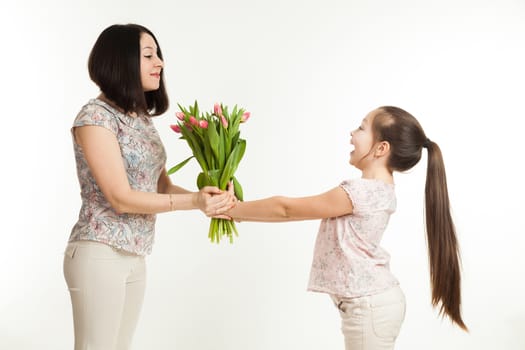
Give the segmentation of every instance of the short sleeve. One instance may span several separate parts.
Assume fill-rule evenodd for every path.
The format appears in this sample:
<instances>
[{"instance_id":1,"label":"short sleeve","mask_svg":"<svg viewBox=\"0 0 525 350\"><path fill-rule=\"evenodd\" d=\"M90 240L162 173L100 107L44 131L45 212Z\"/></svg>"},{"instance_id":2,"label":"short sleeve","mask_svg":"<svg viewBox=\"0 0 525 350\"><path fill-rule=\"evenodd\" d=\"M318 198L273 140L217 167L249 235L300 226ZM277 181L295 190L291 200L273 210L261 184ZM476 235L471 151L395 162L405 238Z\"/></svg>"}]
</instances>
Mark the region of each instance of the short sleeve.
<instances>
[{"instance_id":1,"label":"short sleeve","mask_svg":"<svg viewBox=\"0 0 525 350\"><path fill-rule=\"evenodd\" d=\"M361 214L378 211L386 211L392 214L395 210L396 204L395 193L392 185L387 184L381 181L377 181L365 179L352 179L343 181L340 185L348 195L353 204L354 214Z\"/></svg>"},{"instance_id":2,"label":"short sleeve","mask_svg":"<svg viewBox=\"0 0 525 350\"><path fill-rule=\"evenodd\" d=\"M357 185L356 187L356 182L351 180L344 180L340 185L340 186L347 194L349 198L352 203L354 213L358 213L361 207L362 203L359 193L359 189Z\"/></svg>"},{"instance_id":3,"label":"short sleeve","mask_svg":"<svg viewBox=\"0 0 525 350\"><path fill-rule=\"evenodd\" d=\"M94 104L89 104L84 106L75 119L73 124L73 128L77 127L86 126L100 126L110 130L113 134L117 135L119 129L118 124L117 117L113 113L101 106Z\"/></svg>"}]
</instances>

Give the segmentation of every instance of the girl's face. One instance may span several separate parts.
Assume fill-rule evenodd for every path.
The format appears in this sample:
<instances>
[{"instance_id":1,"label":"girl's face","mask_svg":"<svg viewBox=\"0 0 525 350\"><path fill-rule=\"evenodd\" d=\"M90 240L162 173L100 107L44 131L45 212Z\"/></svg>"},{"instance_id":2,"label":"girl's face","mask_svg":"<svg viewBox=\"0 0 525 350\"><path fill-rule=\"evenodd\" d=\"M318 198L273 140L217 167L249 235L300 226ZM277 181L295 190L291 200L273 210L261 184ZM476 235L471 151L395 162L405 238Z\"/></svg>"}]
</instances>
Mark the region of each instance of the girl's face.
<instances>
[{"instance_id":1,"label":"girl's face","mask_svg":"<svg viewBox=\"0 0 525 350\"><path fill-rule=\"evenodd\" d=\"M142 87L145 92L150 91L157 90L160 85L161 72L165 63L157 56L157 46L152 36L146 33L142 33L140 40L140 51L141 79Z\"/></svg>"},{"instance_id":2,"label":"girl's face","mask_svg":"<svg viewBox=\"0 0 525 350\"><path fill-rule=\"evenodd\" d=\"M352 131L351 134L350 144L354 146L354 150L351 151L349 163L362 171L373 157L372 148L374 144L374 139L372 131L372 123L375 111L372 111L363 119L359 127Z\"/></svg>"}]
</instances>

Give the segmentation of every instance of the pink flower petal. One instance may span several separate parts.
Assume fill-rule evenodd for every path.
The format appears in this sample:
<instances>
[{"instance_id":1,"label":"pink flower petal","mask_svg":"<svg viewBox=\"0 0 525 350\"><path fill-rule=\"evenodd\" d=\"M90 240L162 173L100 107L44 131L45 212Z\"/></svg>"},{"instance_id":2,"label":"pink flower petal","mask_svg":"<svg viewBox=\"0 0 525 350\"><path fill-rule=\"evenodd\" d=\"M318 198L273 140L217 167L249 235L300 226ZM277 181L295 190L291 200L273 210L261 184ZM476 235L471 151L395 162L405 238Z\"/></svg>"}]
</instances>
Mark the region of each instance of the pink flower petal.
<instances>
[{"instance_id":1,"label":"pink flower petal","mask_svg":"<svg viewBox=\"0 0 525 350\"><path fill-rule=\"evenodd\" d=\"M244 122L245 122L249 119L251 115L250 112L244 112L241 118L241 123Z\"/></svg>"},{"instance_id":2,"label":"pink flower petal","mask_svg":"<svg viewBox=\"0 0 525 350\"><path fill-rule=\"evenodd\" d=\"M198 125L198 121L197 120L194 116L190 116L189 120L192 125L196 126Z\"/></svg>"},{"instance_id":3,"label":"pink flower petal","mask_svg":"<svg viewBox=\"0 0 525 350\"><path fill-rule=\"evenodd\" d=\"M222 109L220 104L219 103L215 103L214 106L214 114L217 116L222 116Z\"/></svg>"},{"instance_id":4,"label":"pink flower petal","mask_svg":"<svg viewBox=\"0 0 525 350\"><path fill-rule=\"evenodd\" d=\"M177 133L181 133L181 129L179 125L170 125L170 127L173 131Z\"/></svg>"},{"instance_id":5,"label":"pink flower petal","mask_svg":"<svg viewBox=\"0 0 525 350\"><path fill-rule=\"evenodd\" d=\"M221 115L220 119L221 118L222 125L226 128L228 127L228 121L225 117Z\"/></svg>"}]
</instances>

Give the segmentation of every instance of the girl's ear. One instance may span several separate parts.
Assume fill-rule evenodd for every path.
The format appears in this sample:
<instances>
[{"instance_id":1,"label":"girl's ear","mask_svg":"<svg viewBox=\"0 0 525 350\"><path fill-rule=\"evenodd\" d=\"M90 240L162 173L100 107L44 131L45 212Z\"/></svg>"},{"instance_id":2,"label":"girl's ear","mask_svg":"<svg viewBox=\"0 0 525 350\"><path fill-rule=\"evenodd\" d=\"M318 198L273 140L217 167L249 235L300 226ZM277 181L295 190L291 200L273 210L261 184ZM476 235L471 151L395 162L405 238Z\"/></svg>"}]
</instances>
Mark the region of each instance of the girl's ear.
<instances>
[{"instance_id":1,"label":"girl's ear","mask_svg":"<svg viewBox=\"0 0 525 350\"><path fill-rule=\"evenodd\" d=\"M382 157L388 155L390 151L390 143L386 141L381 141L376 148L375 155L377 157Z\"/></svg>"}]
</instances>

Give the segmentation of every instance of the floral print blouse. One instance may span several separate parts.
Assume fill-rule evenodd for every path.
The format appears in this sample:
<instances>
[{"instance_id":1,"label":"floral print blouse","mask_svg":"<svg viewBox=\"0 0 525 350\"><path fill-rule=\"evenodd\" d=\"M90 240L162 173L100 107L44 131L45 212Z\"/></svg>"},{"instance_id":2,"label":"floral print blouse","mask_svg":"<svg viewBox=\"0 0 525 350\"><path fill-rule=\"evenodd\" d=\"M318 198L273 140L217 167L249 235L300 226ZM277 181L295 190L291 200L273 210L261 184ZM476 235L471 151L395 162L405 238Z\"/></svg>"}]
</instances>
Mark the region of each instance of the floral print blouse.
<instances>
[{"instance_id":1,"label":"floral print blouse","mask_svg":"<svg viewBox=\"0 0 525 350\"><path fill-rule=\"evenodd\" d=\"M349 215L322 220L317 237L311 269L308 290L318 292L322 292L341 297L346 297L350 298L376 294L399 284L397 280L391 273L389 269L390 255L379 245L391 215L396 209L396 199L393 185L379 180L359 178L342 182L340 186L345 190L353 204L353 213Z\"/></svg>"},{"instance_id":2,"label":"floral print blouse","mask_svg":"<svg viewBox=\"0 0 525 350\"><path fill-rule=\"evenodd\" d=\"M78 178L80 185L82 203L78 220L72 230L69 241L87 240L100 242L136 255L146 255L151 253L154 236L154 229L156 216L152 214L119 214L111 206L104 196L97 184L88 166L81 147L75 141L73 136L74 149ZM158 179L164 169L166 161L166 153L157 131L150 117L143 115L135 117L125 115L99 99L91 99L81 110L74 121L73 128L91 125L106 128L116 136L120 147L123 162L131 189L148 192L157 192Z\"/></svg>"}]
</instances>

